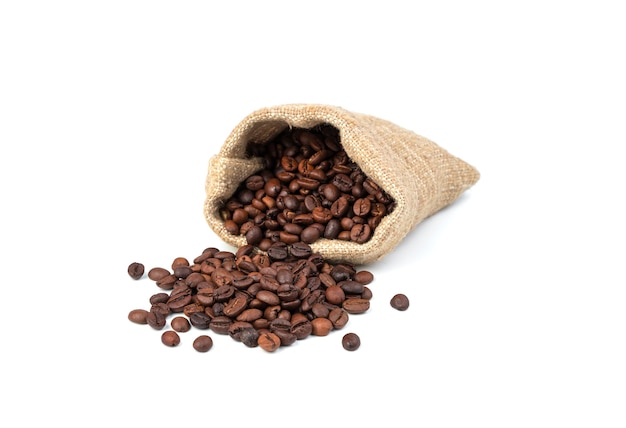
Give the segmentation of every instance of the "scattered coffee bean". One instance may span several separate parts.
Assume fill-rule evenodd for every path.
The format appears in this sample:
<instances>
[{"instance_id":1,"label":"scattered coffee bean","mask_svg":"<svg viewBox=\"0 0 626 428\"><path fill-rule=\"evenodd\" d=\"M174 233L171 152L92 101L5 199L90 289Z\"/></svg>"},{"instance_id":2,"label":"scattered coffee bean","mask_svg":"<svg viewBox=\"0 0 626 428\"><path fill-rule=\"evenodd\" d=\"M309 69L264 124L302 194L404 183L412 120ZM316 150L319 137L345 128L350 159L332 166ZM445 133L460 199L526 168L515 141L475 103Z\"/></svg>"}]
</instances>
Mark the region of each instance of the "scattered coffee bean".
<instances>
[{"instance_id":1,"label":"scattered coffee bean","mask_svg":"<svg viewBox=\"0 0 626 428\"><path fill-rule=\"evenodd\" d=\"M357 334L353 333L348 333L343 336L342 341L342 345L344 349L349 351L353 351L357 350L360 346L360 338Z\"/></svg>"},{"instance_id":2,"label":"scattered coffee bean","mask_svg":"<svg viewBox=\"0 0 626 428\"><path fill-rule=\"evenodd\" d=\"M188 319L182 316L178 316L174 318L173 318L170 323L172 329L178 332L186 332L188 331L192 328Z\"/></svg>"},{"instance_id":3,"label":"scattered coffee bean","mask_svg":"<svg viewBox=\"0 0 626 428\"><path fill-rule=\"evenodd\" d=\"M236 252L222 251L216 248L207 248L191 263L183 257L176 258L172 264L172 271L164 268L152 268L148 275L162 291L149 297L149 310L137 309L128 314L132 322L146 323L158 331L165 327L167 318L175 314L170 323L172 331L163 333L162 338L170 346L177 346L174 333L186 332L193 328L212 331L217 334L226 335L248 347L260 347L271 353L281 346L288 346L311 335L325 336L344 327L352 313L362 313L368 310L371 292L364 284L373 281L373 275L366 271L358 271L349 263L333 264L312 250L310 245L300 240L290 245L277 241L269 244L267 254L259 252L251 243L241 247ZM194 349L206 349L209 335L202 335L194 343Z\"/></svg>"},{"instance_id":4,"label":"scattered coffee bean","mask_svg":"<svg viewBox=\"0 0 626 428\"><path fill-rule=\"evenodd\" d=\"M145 268L143 264L136 262L134 262L129 265L127 270L130 277L136 280L140 279L143 276Z\"/></svg>"},{"instance_id":5,"label":"scattered coffee bean","mask_svg":"<svg viewBox=\"0 0 626 428\"><path fill-rule=\"evenodd\" d=\"M193 347L196 351L201 352L207 352L212 348L213 344L212 338L210 336L206 335L200 335L195 339L193 343Z\"/></svg>"},{"instance_id":6,"label":"scattered coffee bean","mask_svg":"<svg viewBox=\"0 0 626 428\"><path fill-rule=\"evenodd\" d=\"M270 332L265 332L267 333L260 334L257 342L259 347L268 352L273 352L277 350L280 346L281 342L279 337L275 334Z\"/></svg>"},{"instance_id":7,"label":"scattered coffee bean","mask_svg":"<svg viewBox=\"0 0 626 428\"><path fill-rule=\"evenodd\" d=\"M174 347L180 344L180 337L175 331L169 330L167 331L166 331L162 334L161 339L162 343L167 346Z\"/></svg>"},{"instance_id":8,"label":"scattered coffee bean","mask_svg":"<svg viewBox=\"0 0 626 428\"><path fill-rule=\"evenodd\" d=\"M147 310L141 309L136 309L131 311L128 315L128 319L132 322L139 324L147 324L147 317L149 313Z\"/></svg>"},{"instance_id":9,"label":"scattered coffee bean","mask_svg":"<svg viewBox=\"0 0 626 428\"><path fill-rule=\"evenodd\" d=\"M403 294L397 294L395 295L394 295L390 302L391 306L395 309L399 310L400 311L404 311L408 309L409 305L409 300L407 296Z\"/></svg>"}]
</instances>

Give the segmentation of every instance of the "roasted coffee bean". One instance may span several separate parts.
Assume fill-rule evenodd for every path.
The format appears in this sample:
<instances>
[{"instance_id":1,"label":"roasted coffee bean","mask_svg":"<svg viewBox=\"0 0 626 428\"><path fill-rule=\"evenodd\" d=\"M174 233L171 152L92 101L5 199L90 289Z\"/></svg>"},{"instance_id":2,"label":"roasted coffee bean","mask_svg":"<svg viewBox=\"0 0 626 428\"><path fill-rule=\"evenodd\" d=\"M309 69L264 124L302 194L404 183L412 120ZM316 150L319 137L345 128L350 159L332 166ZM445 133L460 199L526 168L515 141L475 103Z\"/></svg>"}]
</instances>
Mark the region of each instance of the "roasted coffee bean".
<instances>
[{"instance_id":1,"label":"roasted coffee bean","mask_svg":"<svg viewBox=\"0 0 626 428\"><path fill-rule=\"evenodd\" d=\"M354 298L352 299L347 299L343 302L342 306L344 310L350 314L360 314L366 312L370 307L370 301L360 298Z\"/></svg>"},{"instance_id":2,"label":"roasted coffee bean","mask_svg":"<svg viewBox=\"0 0 626 428\"><path fill-rule=\"evenodd\" d=\"M275 260L283 260L287 258L289 254L287 245L283 242L276 242L271 245L267 252L270 257Z\"/></svg>"},{"instance_id":3,"label":"roasted coffee bean","mask_svg":"<svg viewBox=\"0 0 626 428\"><path fill-rule=\"evenodd\" d=\"M338 284L345 294L356 295L360 295L364 290L364 285L356 281L349 280L346 280L342 281Z\"/></svg>"},{"instance_id":4,"label":"roasted coffee bean","mask_svg":"<svg viewBox=\"0 0 626 428\"><path fill-rule=\"evenodd\" d=\"M131 311L130 311L128 315L128 319L132 322L139 324L147 324L147 317L149 313L147 310L141 309L136 309Z\"/></svg>"},{"instance_id":5,"label":"roasted coffee bean","mask_svg":"<svg viewBox=\"0 0 626 428\"><path fill-rule=\"evenodd\" d=\"M336 305L340 305L344 302L345 298L345 292L339 285L334 285L327 288L325 292L325 297L326 301L332 304Z\"/></svg>"},{"instance_id":6,"label":"roasted coffee bean","mask_svg":"<svg viewBox=\"0 0 626 428\"><path fill-rule=\"evenodd\" d=\"M342 341L342 345L345 350L349 351L353 351L357 350L360 346L360 338L357 334L353 333L348 333L343 336Z\"/></svg>"},{"instance_id":7,"label":"roasted coffee bean","mask_svg":"<svg viewBox=\"0 0 626 428\"><path fill-rule=\"evenodd\" d=\"M275 334L270 332L265 332L267 333L260 334L257 341L259 347L268 352L273 352L277 350L280 346L281 342L279 337Z\"/></svg>"},{"instance_id":8,"label":"roasted coffee bean","mask_svg":"<svg viewBox=\"0 0 626 428\"><path fill-rule=\"evenodd\" d=\"M216 333L226 335L233 321L229 317L225 316L217 316L211 319L209 324L209 328Z\"/></svg>"},{"instance_id":9,"label":"roasted coffee bean","mask_svg":"<svg viewBox=\"0 0 626 428\"><path fill-rule=\"evenodd\" d=\"M311 322L306 317L303 319L296 320L296 321L292 320L292 324L290 332L296 336L298 340L302 340L309 336L312 332L312 326Z\"/></svg>"},{"instance_id":10,"label":"roasted coffee bean","mask_svg":"<svg viewBox=\"0 0 626 428\"><path fill-rule=\"evenodd\" d=\"M321 235L320 231L316 227L310 226L309 226L304 229L303 230L300 236L301 240L306 243L310 244L316 241Z\"/></svg>"},{"instance_id":11,"label":"roasted coffee bean","mask_svg":"<svg viewBox=\"0 0 626 428\"><path fill-rule=\"evenodd\" d=\"M409 305L409 300L407 296L403 294L397 294L392 297L392 298L390 302L391 306L395 309L399 310L400 311L404 311L408 309Z\"/></svg>"},{"instance_id":12,"label":"roasted coffee bean","mask_svg":"<svg viewBox=\"0 0 626 428\"><path fill-rule=\"evenodd\" d=\"M165 277L171 275L170 271L164 268L156 267L151 269L148 273L148 277L152 280L154 281L158 281Z\"/></svg>"},{"instance_id":13,"label":"roasted coffee bean","mask_svg":"<svg viewBox=\"0 0 626 428\"><path fill-rule=\"evenodd\" d=\"M371 233L371 227L367 224L355 224L352 228L350 232L350 239L353 241L361 244L366 242L370 239Z\"/></svg>"},{"instance_id":14,"label":"roasted coffee bean","mask_svg":"<svg viewBox=\"0 0 626 428\"><path fill-rule=\"evenodd\" d=\"M247 243L251 245L256 245L260 243L263 238L263 230L258 226L254 225L246 232L245 236Z\"/></svg>"},{"instance_id":15,"label":"roasted coffee bean","mask_svg":"<svg viewBox=\"0 0 626 428\"><path fill-rule=\"evenodd\" d=\"M178 278L172 274L170 274L164 277L163 277L156 281L156 285L160 288L165 290L169 290L173 289L174 285L176 282Z\"/></svg>"},{"instance_id":16,"label":"roasted coffee bean","mask_svg":"<svg viewBox=\"0 0 626 428\"><path fill-rule=\"evenodd\" d=\"M193 347L196 351L201 352L207 352L212 348L213 344L212 338L210 336L206 335L200 335L195 339L193 343Z\"/></svg>"},{"instance_id":17,"label":"roasted coffee bean","mask_svg":"<svg viewBox=\"0 0 626 428\"><path fill-rule=\"evenodd\" d=\"M154 329L159 330L165 327L166 321L166 316L160 312L156 311L150 311L146 317L146 321L148 325Z\"/></svg>"},{"instance_id":18,"label":"roasted coffee bean","mask_svg":"<svg viewBox=\"0 0 626 428\"><path fill-rule=\"evenodd\" d=\"M239 332L239 339L244 345L248 347L253 348L258 346L258 339L260 335L258 331L253 327L245 328Z\"/></svg>"},{"instance_id":19,"label":"roasted coffee bean","mask_svg":"<svg viewBox=\"0 0 626 428\"><path fill-rule=\"evenodd\" d=\"M180 337L175 331L169 330L167 331L166 331L162 334L161 339L162 343L167 346L174 347L180 344Z\"/></svg>"},{"instance_id":20,"label":"roasted coffee bean","mask_svg":"<svg viewBox=\"0 0 626 428\"><path fill-rule=\"evenodd\" d=\"M251 323L259 319L263 316L263 311L257 308L249 308L242 311L243 312L236 317L237 322L238 321L242 321Z\"/></svg>"},{"instance_id":21,"label":"roasted coffee bean","mask_svg":"<svg viewBox=\"0 0 626 428\"><path fill-rule=\"evenodd\" d=\"M316 318L311 321L312 329L312 334L316 336L324 336L328 335L333 328L333 326L330 320L326 318Z\"/></svg>"},{"instance_id":22,"label":"roasted coffee bean","mask_svg":"<svg viewBox=\"0 0 626 428\"><path fill-rule=\"evenodd\" d=\"M235 318L244 311L247 307L248 303L246 297L242 294L240 295L236 295L225 305L224 310L224 315L225 315L231 318Z\"/></svg>"},{"instance_id":23,"label":"roasted coffee bean","mask_svg":"<svg viewBox=\"0 0 626 428\"><path fill-rule=\"evenodd\" d=\"M166 317L171 313L171 311L169 307L166 303L156 303L151 306L150 311L151 312L156 312Z\"/></svg>"},{"instance_id":24,"label":"roasted coffee bean","mask_svg":"<svg viewBox=\"0 0 626 428\"><path fill-rule=\"evenodd\" d=\"M193 273L192 269L188 266L178 266L174 269L173 273L175 277L183 279L187 278L187 277Z\"/></svg>"},{"instance_id":25,"label":"roasted coffee bean","mask_svg":"<svg viewBox=\"0 0 626 428\"><path fill-rule=\"evenodd\" d=\"M194 312L189 318L191 325L199 329L208 329L212 320L211 321L211 317L204 312Z\"/></svg>"},{"instance_id":26,"label":"roasted coffee bean","mask_svg":"<svg viewBox=\"0 0 626 428\"><path fill-rule=\"evenodd\" d=\"M153 305L159 303L166 303L169 299L169 294L168 294L164 292L160 293L157 293L151 296L149 300L150 304Z\"/></svg>"},{"instance_id":27,"label":"roasted coffee bean","mask_svg":"<svg viewBox=\"0 0 626 428\"><path fill-rule=\"evenodd\" d=\"M374 277L372 273L368 271L364 270L361 270L363 271L356 272L353 277L354 281L356 281L364 285L368 285L369 284L373 281Z\"/></svg>"},{"instance_id":28,"label":"roasted coffee bean","mask_svg":"<svg viewBox=\"0 0 626 428\"><path fill-rule=\"evenodd\" d=\"M144 265L140 263L136 262L132 262L128 267L127 271L129 275L132 279L138 280L139 279L143 276L145 269Z\"/></svg>"},{"instance_id":29,"label":"roasted coffee bean","mask_svg":"<svg viewBox=\"0 0 626 428\"><path fill-rule=\"evenodd\" d=\"M334 329L340 329L344 327L347 323L349 319L348 313L340 307L335 307L337 308L332 309L328 315L328 319L330 320L333 325Z\"/></svg>"},{"instance_id":30,"label":"roasted coffee bean","mask_svg":"<svg viewBox=\"0 0 626 428\"><path fill-rule=\"evenodd\" d=\"M353 205L353 211L356 216L365 216L370 212L371 206L371 201L367 198L360 198L355 201Z\"/></svg>"},{"instance_id":31,"label":"roasted coffee bean","mask_svg":"<svg viewBox=\"0 0 626 428\"><path fill-rule=\"evenodd\" d=\"M192 302L191 288L186 290L187 291L180 292L176 294L172 294L166 303L169 308L171 312L183 312L184 307Z\"/></svg>"},{"instance_id":32,"label":"roasted coffee bean","mask_svg":"<svg viewBox=\"0 0 626 428\"><path fill-rule=\"evenodd\" d=\"M181 316L177 316L170 321L170 325L172 329L178 332L185 332L189 331L191 327L190 323L187 318Z\"/></svg>"}]
</instances>

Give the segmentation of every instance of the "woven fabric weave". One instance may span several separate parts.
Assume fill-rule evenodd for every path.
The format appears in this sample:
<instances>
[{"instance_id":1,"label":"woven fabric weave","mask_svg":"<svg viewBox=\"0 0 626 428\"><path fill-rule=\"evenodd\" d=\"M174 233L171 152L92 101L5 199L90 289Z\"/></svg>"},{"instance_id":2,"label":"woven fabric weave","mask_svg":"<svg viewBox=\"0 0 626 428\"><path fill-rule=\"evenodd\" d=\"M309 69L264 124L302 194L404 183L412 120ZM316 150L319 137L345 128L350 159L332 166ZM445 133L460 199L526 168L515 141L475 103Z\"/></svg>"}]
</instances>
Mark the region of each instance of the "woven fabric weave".
<instances>
[{"instance_id":1,"label":"woven fabric weave","mask_svg":"<svg viewBox=\"0 0 626 428\"><path fill-rule=\"evenodd\" d=\"M478 181L480 174L474 167L454 156L430 140L386 120L364 114L351 112L337 106L307 104L291 104L259 109L246 117L235 127L222 146L218 154L211 158L205 185L206 193L204 213L209 226L226 243L238 247L246 243L245 237L232 235L225 228L219 211L227 199L234 193L241 182L264 167L262 159L245 157L248 142L263 144L268 142L288 127L313 128L321 124L330 124L339 130L341 143L348 156L360 166L364 173L381 186L396 202L394 210L383 218L368 242L362 244L339 240L320 239L311 245L314 251L334 262L344 261L359 265L370 263L382 258L390 252L423 220L451 203Z\"/></svg>"}]
</instances>

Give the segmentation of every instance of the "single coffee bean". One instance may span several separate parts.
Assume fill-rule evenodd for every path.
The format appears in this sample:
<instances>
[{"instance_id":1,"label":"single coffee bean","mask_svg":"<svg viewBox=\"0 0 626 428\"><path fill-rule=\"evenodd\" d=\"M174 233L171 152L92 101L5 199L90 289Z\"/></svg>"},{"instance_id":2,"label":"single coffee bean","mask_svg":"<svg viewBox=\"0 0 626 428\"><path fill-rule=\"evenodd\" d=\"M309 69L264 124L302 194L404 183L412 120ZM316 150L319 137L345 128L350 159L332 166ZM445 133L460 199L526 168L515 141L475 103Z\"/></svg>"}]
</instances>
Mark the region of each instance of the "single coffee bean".
<instances>
[{"instance_id":1,"label":"single coffee bean","mask_svg":"<svg viewBox=\"0 0 626 428\"><path fill-rule=\"evenodd\" d=\"M260 335L258 331L255 328L251 327L249 328L245 328L239 332L239 339L244 345L248 347L253 348L258 346L258 339Z\"/></svg>"},{"instance_id":2,"label":"single coffee bean","mask_svg":"<svg viewBox=\"0 0 626 428\"><path fill-rule=\"evenodd\" d=\"M128 319L132 322L139 324L147 324L147 317L149 313L147 310L141 309L136 309L131 311L128 315Z\"/></svg>"},{"instance_id":3,"label":"single coffee bean","mask_svg":"<svg viewBox=\"0 0 626 428\"><path fill-rule=\"evenodd\" d=\"M209 328L213 331L218 334L227 335L230 327L233 321L229 317L225 316L216 316L209 322Z\"/></svg>"},{"instance_id":4,"label":"single coffee bean","mask_svg":"<svg viewBox=\"0 0 626 428\"><path fill-rule=\"evenodd\" d=\"M367 224L355 224L350 231L350 239L355 242L361 244L366 242L370 239L371 235L371 227Z\"/></svg>"},{"instance_id":5,"label":"single coffee bean","mask_svg":"<svg viewBox=\"0 0 626 428\"><path fill-rule=\"evenodd\" d=\"M175 331L169 330L167 331L166 331L162 334L161 339L162 343L167 346L174 347L180 344L180 337Z\"/></svg>"},{"instance_id":6,"label":"single coffee bean","mask_svg":"<svg viewBox=\"0 0 626 428\"><path fill-rule=\"evenodd\" d=\"M276 242L271 245L267 252L270 257L274 260L285 260L289 254L287 245L283 242Z\"/></svg>"},{"instance_id":7,"label":"single coffee bean","mask_svg":"<svg viewBox=\"0 0 626 428\"><path fill-rule=\"evenodd\" d=\"M228 302L224 307L224 315L225 315L231 318L236 318L240 314L246 309L248 304L246 297L242 294L237 294L232 298Z\"/></svg>"},{"instance_id":8,"label":"single coffee bean","mask_svg":"<svg viewBox=\"0 0 626 428\"><path fill-rule=\"evenodd\" d=\"M364 270L355 273L353 277L354 281L356 281L364 285L368 285L369 284L373 281L374 277L372 273L368 271Z\"/></svg>"},{"instance_id":9,"label":"single coffee bean","mask_svg":"<svg viewBox=\"0 0 626 428\"><path fill-rule=\"evenodd\" d=\"M332 304L336 305L340 305L344 302L345 298L345 292L341 287L337 285L333 285L326 289L325 294L326 301Z\"/></svg>"},{"instance_id":10,"label":"single coffee bean","mask_svg":"<svg viewBox=\"0 0 626 428\"><path fill-rule=\"evenodd\" d=\"M391 306L395 309L399 310L400 311L404 311L408 309L409 305L409 300L407 296L403 294L397 294L392 297L392 298L390 302Z\"/></svg>"},{"instance_id":11,"label":"single coffee bean","mask_svg":"<svg viewBox=\"0 0 626 428\"><path fill-rule=\"evenodd\" d=\"M170 275L171 273L167 269L158 267L156 267L151 269L148 273L148 277L152 280L154 281L158 281L165 277Z\"/></svg>"},{"instance_id":12,"label":"single coffee bean","mask_svg":"<svg viewBox=\"0 0 626 428\"><path fill-rule=\"evenodd\" d=\"M192 326L199 329L208 329L210 325L211 320L210 316L203 312L196 312L191 314L189 320Z\"/></svg>"},{"instance_id":13,"label":"single coffee bean","mask_svg":"<svg viewBox=\"0 0 626 428\"><path fill-rule=\"evenodd\" d=\"M201 352L207 352L212 348L213 344L212 338L210 336L206 335L200 335L195 339L193 343L193 347L196 351Z\"/></svg>"},{"instance_id":14,"label":"single coffee bean","mask_svg":"<svg viewBox=\"0 0 626 428\"><path fill-rule=\"evenodd\" d=\"M166 323L166 317L161 312L155 311L150 311L146 317L146 321L149 326L157 330L160 330L164 328Z\"/></svg>"},{"instance_id":15,"label":"single coffee bean","mask_svg":"<svg viewBox=\"0 0 626 428\"><path fill-rule=\"evenodd\" d=\"M326 318L316 318L311 321L312 329L312 334L315 336L324 336L328 335L333 328L333 326L330 320Z\"/></svg>"},{"instance_id":16,"label":"single coffee bean","mask_svg":"<svg viewBox=\"0 0 626 428\"><path fill-rule=\"evenodd\" d=\"M176 331L179 332L186 332L190 330L191 326L189 320L186 318L181 316L177 316L170 321L171 328Z\"/></svg>"},{"instance_id":17,"label":"single coffee bean","mask_svg":"<svg viewBox=\"0 0 626 428\"><path fill-rule=\"evenodd\" d=\"M348 313L340 307L335 307L337 308L332 309L328 315L328 319L330 320L333 325L334 329L342 329L348 323L349 317Z\"/></svg>"},{"instance_id":18,"label":"single coffee bean","mask_svg":"<svg viewBox=\"0 0 626 428\"><path fill-rule=\"evenodd\" d=\"M312 326L311 322L305 317L304 319L296 320L294 321L292 318L292 324L290 332L296 336L298 340L302 340L311 335L312 331Z\"/></svg>"},{"instance_id":19,"label":"single coffee bean","mask_svg":"<svg viewBox=\"0 0 626 428\"><path fill-rule=\"evenodd\" d=\"M144 265L140 263L136 262L134 262L129 265L127 270L129 275L132 279L138 280L139 279L143 276L145 269Z\"/></svg>"},{"instance_id":20,"label":"single coffee bean","mask_svg":"<svg viewBox=\"0 0 626 428\"><path fill-rule=\"evenodd\" d=\"M160 292L162 293L157 293L151 296L149 300L150 304L152 305L160 303L166 303L169 299L169 294L164 292Z\"/></svg>"},{"instance_id":21,"label":"single coffee bean","mask_svg":"<svg viewBox=\"0 0 626 428\"><path fill-rule=\"evenodd\" d=\"M356 216L365 216L370 212L371 206L371 201L367 198L360 198L355 201L353 205L353 211Z\"/></svg>"},{"instance_id":22,"label":"single coffee bean","mask_svg":"<svg viewBox=\"0 0 626 428\"><path fill-rule=\"evenodd\" d=\"M353 351L357 350L360 346L360 338L357 334L353 333L348 333L343 336L342 341L342 345L344 349L349 351Z\"/></svg>"},{"instance_id":23,"label":"single coffee bean","mask_svg":"<svg viewBox=\"0 0 626 428\"><path fill-rule=\"evenodd\" d=\"M259 335L257 342L259 347L268 352L273 352L277 350L280 346L281 342L279 337L275 333L267 332Z\"/></svg>"},{"instance_id":24,"label":"single coffee bean","mask_svg":"<svg viewBox=\"0 0 626 428\"><path fill-rule=\"evenodd\" d=\"M370 301L360 298L350 298L352 299L347 299L343 302L342 306L344 310L350 314L360 314L366 312L370 307Z\"/></svg>"},{"instance_id":25,"label":"single coffee bean","mask_svg":"<svg viewBox=\"0 0 626 428\"><path fill-rule=\"evenodd\" d=\"M260 243L263 238L263 231L259 226L253 225L245 235L246 240L248 244L252 245L256 245Z\"/></svg>"}]
</instances>

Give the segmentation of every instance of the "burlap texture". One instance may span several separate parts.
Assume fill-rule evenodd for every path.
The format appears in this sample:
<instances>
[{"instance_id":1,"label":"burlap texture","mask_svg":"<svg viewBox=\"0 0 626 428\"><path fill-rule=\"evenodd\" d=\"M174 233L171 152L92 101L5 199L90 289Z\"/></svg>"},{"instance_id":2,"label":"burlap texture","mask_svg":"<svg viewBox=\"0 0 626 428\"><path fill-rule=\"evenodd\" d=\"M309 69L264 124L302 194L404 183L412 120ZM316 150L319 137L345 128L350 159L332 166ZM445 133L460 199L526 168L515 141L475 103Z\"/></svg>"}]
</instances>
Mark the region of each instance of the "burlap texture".
<instances>
[{"instance_id":1,"label":"burlap texture","mask_svg":"<svg viewBox=\"0 0 626 428\"><path fill-rule=\"evenodd\" d=\"M211 158L205 185L206 193L204 211L207 222L216 234L228 244L238 247L246 243L244 237L231 235L224 227L220 212L221 205L233 194L244 179L263 168L262 159L246 158L247 142L266 143L288 127L312 128L323 123L331 124L340 131L340 141L348 156L360 166L364 173L380 185L397 202L394 211L384 217L368 242L361 244L338 240L320 239L311 245L314 251L335 262L346 261L360 266L380 259L393 250L412 229L423 220L449 204L479 180L479 173L474 167L454 156L433 142L386 120L328 105L292 104L260 109L245 117L234 129L225 141L218 154Z\"/></svg>"}]
</instances>

